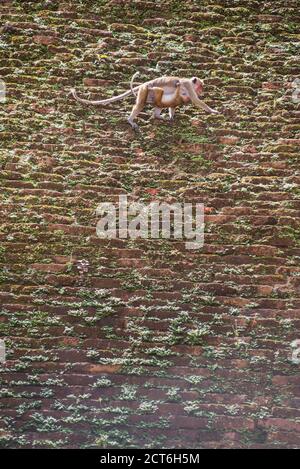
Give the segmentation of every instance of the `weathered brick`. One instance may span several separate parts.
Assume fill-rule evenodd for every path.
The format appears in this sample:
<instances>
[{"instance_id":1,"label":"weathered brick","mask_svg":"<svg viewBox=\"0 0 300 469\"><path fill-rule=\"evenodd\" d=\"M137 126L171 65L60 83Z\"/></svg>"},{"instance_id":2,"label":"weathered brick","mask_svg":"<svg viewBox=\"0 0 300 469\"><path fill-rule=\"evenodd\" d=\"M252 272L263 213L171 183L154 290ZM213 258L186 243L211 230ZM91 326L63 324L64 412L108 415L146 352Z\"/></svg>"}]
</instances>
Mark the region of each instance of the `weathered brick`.
<instances>
[{"instance_id":1,"label":"weathered brick","mask_svg":"<svg viewBox=\"0 0 300 469\"><path fill-rule=\"evenodd\" d=\"M0 445L12 448L144 447L149 448L294 448L299 446L299 378L296 363L292 363L292 342L300 338L299 260L299 106L291 100L298 74L295 39L299 17L295 2L273 1L271 12L267 1L251 2L240 0L236 6L186 0L179 16L176 4L143 0L137 3L124 0L98 2L90 10L81 2L18 2L4 1L1 6L1 45L0 73L7 86L7 101L0 106L1 121L0 270L0 338L6 340L8 360L1 367L1 405ZM117 203L119 194L128 194L128 200L204 203L206 241L200 250L187 250L184 240L152 239L99 239L96 234L96 208L101 201ZM204 101L221 113L215 116L187 105L178 112L173 125L147 120L148 109L138 118L143 131L142 139L126 125L126 116L132 104L129 100L103 107L83 106L67 95L70 88L75 86L79 94L93 99L114 96L129 89L129 82L136 66L141 70L135 84L165 73L204 78Z\"/></svg>"}]
</instances>

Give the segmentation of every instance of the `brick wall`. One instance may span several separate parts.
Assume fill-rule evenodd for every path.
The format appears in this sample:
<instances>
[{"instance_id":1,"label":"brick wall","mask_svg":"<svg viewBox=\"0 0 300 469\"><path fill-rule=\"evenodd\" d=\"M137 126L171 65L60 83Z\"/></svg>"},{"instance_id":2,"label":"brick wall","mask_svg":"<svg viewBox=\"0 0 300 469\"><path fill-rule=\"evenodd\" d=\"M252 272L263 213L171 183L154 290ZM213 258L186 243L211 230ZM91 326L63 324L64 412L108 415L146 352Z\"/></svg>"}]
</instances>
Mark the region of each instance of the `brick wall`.
<instances>
[{"instance_id":1,"label":"brick wall","mask_svg":"<svg viewBox=\"0 0 300 469\"><path fill-rule=\"evenodd\" d=\"M1 367L0 442L3 447L98 448L131 447L247 448L298 447L300 442L300 367L291 361L291 342L300 338L299 195L300 106L292 101L292 83L299 73L299 2L295 0L263 1L104 1L41 2L1 1L0 74L7 87L7 102L0 104L1 162L0 298L1 308L0 337L5 340L8 351L7 362ZM181 240L102 240L97 238L95 210L99 202L116 200L119 194L128 194L132 200L204 202L206 209L205 245L201 250L189 251ZM142 81L164 74L199 76L205 80L205 101L223 113L214 117L190 107L179 110L174 124L149 121L148 111L139 119L142 134L135 134L125 122L133 99L102 108L80 105L66 95L73 85L83 95L100 99L125 90L134 71L139 70Z\"/></svg>"}]
</instances>

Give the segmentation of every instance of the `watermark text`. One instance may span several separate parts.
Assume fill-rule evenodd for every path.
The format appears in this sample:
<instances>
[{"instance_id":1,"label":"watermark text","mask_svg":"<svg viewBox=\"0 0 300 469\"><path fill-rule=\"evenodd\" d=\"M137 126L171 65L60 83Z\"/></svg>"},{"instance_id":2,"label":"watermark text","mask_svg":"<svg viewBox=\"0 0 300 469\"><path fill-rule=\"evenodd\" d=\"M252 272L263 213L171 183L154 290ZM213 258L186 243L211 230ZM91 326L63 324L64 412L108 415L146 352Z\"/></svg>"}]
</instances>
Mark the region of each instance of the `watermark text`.
<instances>
[{"instance_id":1,"label":"watermark text","mask_svg":"<svg viewBox=\"0 0 300 469\"><path fill-rule=\"evenodd\" d=\"M204 243L204 205L199 203L194 204L190 203L176 203L170 204L163 202L153 202L146 204L139 202L128 203L127 195L121 195L117 204L106 202L99 204L96 211L97 216L101 217L97 224L96 228L97 236L104 239L127 238L135 239L139 238L148 239L162 238L167 239L186 239L185 245L187 249L198 249L202 247Z\"/></svg>"}]
</instances>

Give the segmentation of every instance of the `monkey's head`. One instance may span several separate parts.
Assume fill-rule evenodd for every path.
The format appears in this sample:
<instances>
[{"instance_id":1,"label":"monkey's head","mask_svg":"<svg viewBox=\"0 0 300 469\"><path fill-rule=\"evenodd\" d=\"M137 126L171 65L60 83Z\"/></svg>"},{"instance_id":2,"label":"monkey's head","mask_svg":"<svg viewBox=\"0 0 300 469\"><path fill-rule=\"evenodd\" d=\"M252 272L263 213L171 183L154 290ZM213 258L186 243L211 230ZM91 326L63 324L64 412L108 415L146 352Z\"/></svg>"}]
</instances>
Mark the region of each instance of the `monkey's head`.
<instances>
[{"instance_id":1,"label":"monkey's head","mask_svg":"<svg viewBox=\"0 0 300 469\"><path fill-rule=\"evenodd\" d=\"M191 80L193 84L195 90L198 96L200 96L203 92L204 84L203 80L202 80L197 77L193 77Z\"/></svg>"}]
</instances>

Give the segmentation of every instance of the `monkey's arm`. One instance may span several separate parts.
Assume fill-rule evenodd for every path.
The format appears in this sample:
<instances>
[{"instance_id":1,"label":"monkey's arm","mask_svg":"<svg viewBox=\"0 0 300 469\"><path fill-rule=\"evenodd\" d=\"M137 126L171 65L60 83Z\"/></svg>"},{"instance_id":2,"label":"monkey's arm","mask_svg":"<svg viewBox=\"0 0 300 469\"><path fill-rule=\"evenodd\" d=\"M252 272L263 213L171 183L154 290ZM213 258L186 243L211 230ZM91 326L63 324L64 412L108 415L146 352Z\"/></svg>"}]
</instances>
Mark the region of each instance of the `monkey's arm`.
<instances>
[{"instance_id":1,"label":"monkey's arm","mask_svg":"<svg viewBox=\"0 0 300 469\"><path fill-rule=\"evenodd\" d=\"M210 113L215 114L219 114L219 111L215 110L211 108L205 103L201 100L200 100L195 91L193 86L189 80L187 80L182 83L182 85L186 90L187 91L192 103L197 107L202 109Z\"/></svg>"}]
</instances>

